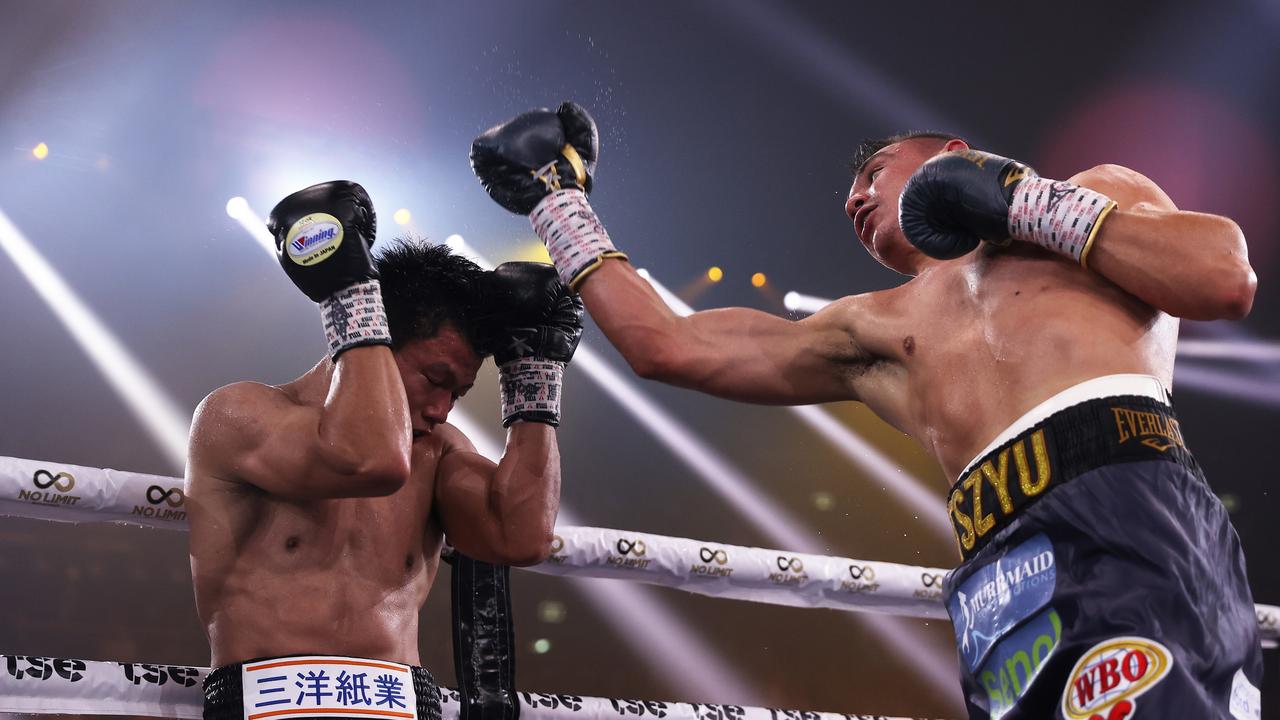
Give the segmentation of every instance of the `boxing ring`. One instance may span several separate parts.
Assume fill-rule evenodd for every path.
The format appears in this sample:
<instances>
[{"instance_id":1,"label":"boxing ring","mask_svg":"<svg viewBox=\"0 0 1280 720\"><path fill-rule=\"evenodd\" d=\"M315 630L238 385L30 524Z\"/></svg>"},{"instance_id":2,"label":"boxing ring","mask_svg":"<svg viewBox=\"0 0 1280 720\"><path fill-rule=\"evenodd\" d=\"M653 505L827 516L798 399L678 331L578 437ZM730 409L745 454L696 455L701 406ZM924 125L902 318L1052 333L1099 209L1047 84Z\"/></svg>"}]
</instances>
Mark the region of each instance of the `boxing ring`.
<instances>
[{"instance_id":1,"label":"boxing ring","mask_svg":"<svg viewBox=\"0 0 1280 720\"><path fill-rule=\"evenodd\" d=\"M945 569L795 553L604 528L558 526L549 560L523 570L552 575L619 579L665 586L702 595L786 606L884 613L918 618L948 619L940 598ZM202 717L202 682L209 669L128 661L112 662L0 654L0 712L39 714L103 714L195 719ZM114 523L180 531L187 530L183 479L14 458L0 457L0 515L66 522ZM835 720L877 716L687 703L586 697L574 695L519 692L521 715L527 720L658 718L665 720ZM1256 605L1263 647L1275 648L1280 641L1280 606ZM460 703L457 691L441 688L445 720L458 720ZM411 713L387 713L387 717L412 717Z\"/></svg>"}]
</instances>

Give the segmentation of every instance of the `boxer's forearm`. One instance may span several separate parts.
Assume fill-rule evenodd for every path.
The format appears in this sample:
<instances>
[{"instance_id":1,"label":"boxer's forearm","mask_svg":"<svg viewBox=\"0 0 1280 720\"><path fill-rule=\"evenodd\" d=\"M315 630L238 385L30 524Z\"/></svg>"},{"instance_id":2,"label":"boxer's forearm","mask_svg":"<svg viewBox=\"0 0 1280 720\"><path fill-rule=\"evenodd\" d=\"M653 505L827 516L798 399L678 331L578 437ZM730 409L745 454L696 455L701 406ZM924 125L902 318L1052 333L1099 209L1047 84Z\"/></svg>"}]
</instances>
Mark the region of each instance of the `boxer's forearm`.
<instances>
[{"instance_id":1,"label":"boxer's forearm","mask_svg":"<svg viewBox=\"0 0 1280 720\"><path fill-rule=\"evenodd\" d=\"M350 350L342 354L336 362L329 389L318 422L316 452L337 472L359 478L362 483L375 485L383 477L390 490L398 489L409 475L409 452L412 440L407 400L399 371L389 348L382 346L369 346Z\"/></svg>"},{"instance_id":2,"label":"boxer's forearm","mask_svg":"<svg viewBox=\"0 0 1280 720\"><path fill-rule=\"evenodd\" d=\"M681 319L666 304L649 283L640 276L629 263L623 260L608 259L578 289L591 316L609 340L638 375L649 378L662 375L664 366L671 364L671 355L689 340L686 328L682 326Z\"/></svg>"},{"instance_id":3,"label":"boxer's forearm","mask_svg":"<svg viewBox=\"0 0 1280 720\"><path fill-rule=\"evenodd\" d=\"M608 260L579 287L588 311L637 374L643 377L733 400L752 403L786 405L857 399L852 386L846 382L848 365L868 359L850 324L860 314L856 299L848 298L803 321L795 322L750 308L725 308L696 312L686 317L676 316L647 282L624 261Z\"/></svg>"},{"instance_id":4,"label":"boxer's forearm","mask_svg":"<svg viewBox=\"0 0 1280 720\"><path fill-rule=\"evenodd\" d=\"M560 499L560 460L555 428L547 424L535 422L517 422L509 428L505 453L494 471L489 487L488 503L492 517L494 542L505 564L518 566L536 564L549 556Z\"/></svg>"},{"instance_id":5,"label":"boxer's forearm","mask_svg":"<svg viewBox=\"0 0 1280 720\"><path fill-rule=\"evenodd\" d=\"M1130 210L1114 212L1103 224L1087 257L1088 267L1155 308L1177 317L1194 320L1241 319L1250 312L1257 279L1249 263L1244 236L1236 224L1225 217L1192 212L1149 210L1138 206Z\"/></svg>"}]
</instances>

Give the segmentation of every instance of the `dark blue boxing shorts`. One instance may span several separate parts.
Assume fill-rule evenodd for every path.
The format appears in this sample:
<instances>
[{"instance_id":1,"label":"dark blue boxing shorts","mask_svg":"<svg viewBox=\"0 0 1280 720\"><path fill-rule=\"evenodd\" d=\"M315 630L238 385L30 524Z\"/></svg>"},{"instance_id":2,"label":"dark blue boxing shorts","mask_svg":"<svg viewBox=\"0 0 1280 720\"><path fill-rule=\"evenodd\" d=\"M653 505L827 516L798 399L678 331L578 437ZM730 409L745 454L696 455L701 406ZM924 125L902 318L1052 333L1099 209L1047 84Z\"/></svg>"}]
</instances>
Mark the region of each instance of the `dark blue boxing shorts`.
<instances>
[{"instance_id":1,"label":"dark blue boxing shorts","mask_svg":"<svg viewBox=\"0 0 1280 720\"><path fill-rule=\"evenodd\" d=\"M371 720L441 720L441 702L439 689L425 668L378 660L337 656L287 656L232 664L214 669L204 681L204 720L304 720L321 717L336 717Z\"/></svg>"},{"instance_id":2,"label":"dark blue boxing shorts","mask_svg":"<svg viewBox=\"0 0 1280 720\"><path fill-rule=\"evenodd\" d=\"M1110 720L1186 718L1236 720L1259 720L1262 661L1255 611L1238 537L1184 442L1172 407L1149 397L1126 395L1087 400L1061 409L1003 442L974 462L950 491L948 509L964 560L946 579L944 597L955 630L967 706L971 718Z\"/></svg>"}]
</instances>

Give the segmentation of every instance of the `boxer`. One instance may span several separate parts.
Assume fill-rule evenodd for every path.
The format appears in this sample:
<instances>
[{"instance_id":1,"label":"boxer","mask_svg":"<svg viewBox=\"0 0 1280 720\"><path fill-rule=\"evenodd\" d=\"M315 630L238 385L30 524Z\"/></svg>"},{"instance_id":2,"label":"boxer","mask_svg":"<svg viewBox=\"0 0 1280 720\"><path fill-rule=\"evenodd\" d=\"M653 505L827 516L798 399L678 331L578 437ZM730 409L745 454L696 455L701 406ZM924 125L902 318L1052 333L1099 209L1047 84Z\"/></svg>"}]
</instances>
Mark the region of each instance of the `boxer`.
<instances>
[{"instance_id":1,"label":"boxer","mask_svg":"<svg viewBox=\"0 0 1280 720\"><path fill-rule=\"evenodd\" d=\"M294 284L320 306L330 353L300 378L276 387L242 381L214 391L196 409L187 468L191 566L198 610L209 639L214 670L205 684L205 719L338 714L348 718L440 717L439 690L418 660L418 615L435 579L444 541L476 560L509 565L535 564L548 556L559 498L560 472L557 435L561 375L581 336L583 309L547 265L513 262L488 273L442 247L407 240L371 256L376 224L371 199L355 182L329 182L289 195L274 208L269 221L280 263ZM497 464L479 455L470 441L446 420L455 402L469 390L490 348L501 370L503 424L509 428L505 453Z\"/></svg>"},{"instance_id":2,"label":"boxer","mask_svg":"<svg viewBox=\"0 0 1280 720\"><path fill-rule=\"evenodd\" d=\"M739 401L791 405L857 400L923 444L955 481L946 498L963 561L947 578L944 597L955 628L969 717L1104 720L1138 717L1253 718L1262 666L1254 609L1238 538L1185 442L1169 398L1179 318L1240 319L1250 311L1256 283L1240 228L1228 218L1179 210L1159 187L1138 173L1112 164L1088 169L1063 182L1040 178L1025 164L972 149L960 138L943 134L909 134L863 143L845 207L857 237L874 259L910 278L893 289L848 296L798 323L741 307L676 316L626 261L587 202L599 151L597 127L585 110L568 102L556 110L525 113L482 134L471 147L472 166L490 196L509 211L528 215L566 284L578 290L601 329L639 375Z\"/></svg>"}]
</instances>

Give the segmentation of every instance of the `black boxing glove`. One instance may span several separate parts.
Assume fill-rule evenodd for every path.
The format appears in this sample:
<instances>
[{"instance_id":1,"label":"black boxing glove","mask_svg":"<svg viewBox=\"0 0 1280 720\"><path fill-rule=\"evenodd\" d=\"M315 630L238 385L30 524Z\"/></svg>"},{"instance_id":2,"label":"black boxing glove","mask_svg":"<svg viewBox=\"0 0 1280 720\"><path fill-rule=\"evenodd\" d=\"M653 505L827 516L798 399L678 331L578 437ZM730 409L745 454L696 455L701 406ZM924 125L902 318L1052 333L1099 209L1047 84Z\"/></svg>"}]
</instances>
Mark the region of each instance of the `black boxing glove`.
<instances>
[{"instance_id":1,"label":"black boxing glove","mask_svg":"<svg viewBox=\"0 0 1280 720\"><path fill-rule=\"evenodd\" d=\"M952 259L971 252L982 240L1003 246L1013 240L1029 241L1086 265L1087 254L1103 219L1117 205L1103 194L1069 183L1040 178L1031 167L1010 159L988 153L967 149L943 153L925 162L907 181L899 202L899 222L909 242L926 254L937 259Z\"/></svg>"},{"instance_id":2,"label":"black boxing glove","mask_svg":"<svg viewBox=\"0 0 1280 720\"><path fill-rule=\"evenodd\" d=\"M1009 159L973 150L959 150L939 154L922 164L909 179L903 189L899 205L900 226L909 241L928 256L940 259L952 259L971 252L984 239L997 244L1008 243L1009 206L1017 183L1034 172L1030 167Z\"/></svg>"},{"instance_id":3,"label":"black boxing glove","mask_svg":"<svg viewBox=\"0 0 1280 720\"><path fill-rule=\"evenodd\" d=\"M391 345L391 341L380 293L379 277L370 252L376 233L376 216L369 196L359 184L347 181L332 181L311 186L285 197L271 211L267 225L275 240L278 261L295 285L321 307L331 354L335 359L341 352L354 347L375 344Z\"/></svg>"},{"instance_id":4,"label":"black boxing glove","mask_svg":"<svg viewBox=\"0 0 1280 720\"><path fill-rule=\"evenodd\" d=\"M473 141L470 157L473 170L490 196L503 207L517 214L528 215L549 193L565 189L577 189L589 194L599 148L598 133L594 121L584 109L572 102L564 102L554 113L544 108L523 113L486 131Z\"/></svg>"},{"instance_id":5,"label":"black boxing glove","mask_svg":"<svg viewBox=\"0 0 1280 720\"><path fill-rule=\"evenodd\" d=\"M479 283L479 302L478 323L500 369L503 426L507 427L517 420L540 422L558 426L560 418L562 377L565 365L570 361L580 340L583 329L584 308L580 299L561 283L554 268L546 264L527 262L508 262L483 275Z\"/></svg>"},{"instance_id":6,"label":"black boxing glove","mask_svg":"<svg viewBox=\"0 0 1280 720\"><path fill-rule=\"evenodd\" d=\"M536 231L545 243L563 282L574 288L606 257L625 257L614 246L585 198L591 190L600 145L596 123L583 108L571 102L564 102L554 113L545 109L526 112L488 130L473 142L470 157L473 170L490 196L506 209L519 214L529 215Z\"/></svg>"}]
</instances>

